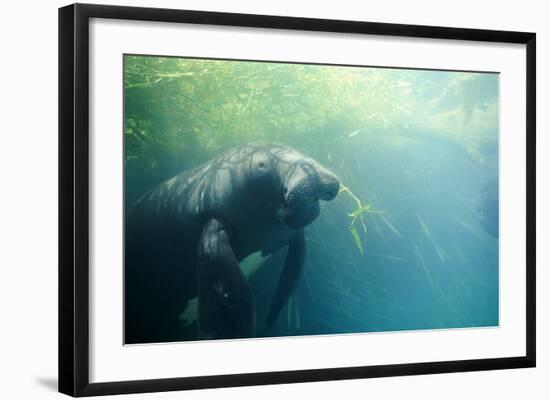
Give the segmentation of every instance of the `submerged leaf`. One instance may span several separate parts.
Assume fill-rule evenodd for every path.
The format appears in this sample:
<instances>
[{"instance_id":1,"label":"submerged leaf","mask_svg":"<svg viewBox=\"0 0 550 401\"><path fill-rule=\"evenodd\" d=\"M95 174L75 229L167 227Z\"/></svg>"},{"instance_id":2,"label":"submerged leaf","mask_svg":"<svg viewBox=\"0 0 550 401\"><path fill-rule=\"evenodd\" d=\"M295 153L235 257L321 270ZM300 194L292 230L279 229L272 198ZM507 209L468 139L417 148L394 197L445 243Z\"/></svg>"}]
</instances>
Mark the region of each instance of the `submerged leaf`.
<instances>
[{"instance_id":1,"label":"submerged leaf","mask_svg":"<svg viewBox=\"0 0 550 401\"><path fill-rule=\"evenodd\" d=\"M372 209L372 205L368 204L363 206L362 206L359 208L348 214L351 217L356 217Z\"/></svg>"},{"instance_id":2,"label":"submerged leaf","mask_svg":"<svg viewBox=\"0 0 550 401\"><path fill-rule=\"evenodd\" d=\"M364 232L365 240L367 236L367 228L364 220L361 216L360 221Z\"/></svg>"},{"instance_id":3,"label":"submerged leaf","mask_svg":"<svg viewBox=\"0 0 550 401\"><path fill-rule=\"evenodd\" d=\"M350 227L350 231L352 235L356 245L358 248L361 254L364 254L362 243L356 227L352 226Z\"/></svg>"}]
</instances>

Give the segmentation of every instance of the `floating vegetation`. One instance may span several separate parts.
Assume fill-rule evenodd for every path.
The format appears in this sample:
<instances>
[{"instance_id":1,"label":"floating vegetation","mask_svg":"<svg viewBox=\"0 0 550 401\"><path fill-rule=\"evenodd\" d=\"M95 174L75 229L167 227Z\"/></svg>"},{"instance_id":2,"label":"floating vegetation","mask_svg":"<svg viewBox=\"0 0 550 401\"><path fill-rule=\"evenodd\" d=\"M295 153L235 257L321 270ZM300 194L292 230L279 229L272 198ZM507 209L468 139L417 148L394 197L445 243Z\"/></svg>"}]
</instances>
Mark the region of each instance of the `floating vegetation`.
<instances>
[{"instance_id":1,"label":"floating vegetation","mask_svg":"<svg viewBox=\"0 0 550 401\"><path fill-rule=\"evenodd\" d=\"M342 184L341 184L339 192L342 192L347 194L354 200L358 207L347 215L352 218L352 220L349 226L349 229L355 243L360 253L363 255L364 253L363 245L362 240L356 227L356 223L359 222L363 231L364 238L366 239L367 233L367 228L364 216L365 213L380 213L372 210L372 205L368 204L363 204L359 198L354 194L353 194L349 188Z\"/></svg>"}]
</instances>

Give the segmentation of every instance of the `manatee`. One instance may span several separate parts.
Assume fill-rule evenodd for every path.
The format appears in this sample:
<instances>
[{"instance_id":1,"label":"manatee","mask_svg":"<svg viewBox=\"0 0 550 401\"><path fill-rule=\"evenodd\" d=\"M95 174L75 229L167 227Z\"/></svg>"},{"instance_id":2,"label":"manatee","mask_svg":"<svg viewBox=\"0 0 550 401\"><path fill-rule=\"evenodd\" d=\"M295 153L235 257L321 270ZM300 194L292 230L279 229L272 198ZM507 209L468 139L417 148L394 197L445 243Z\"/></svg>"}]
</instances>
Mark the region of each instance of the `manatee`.
<instances>
[{"instance_id":1,"label":"manatee","mask_svg":"<svg viewBox=\"0 0 550 401\"><path fill-rule=\"evenodd\" d=\"M340 188L339 179L315 160L290 147L278 143L261 141L233 148L192 170L184 172L163 182L143 195L126 213L125 235L124 312L125 318L124 335L126 344L175 341L182 340L182 325L178 318L194 298L198 299L197 339L221 339L254 337L257 325L253 296L245 276L239 267L239 262L257 251L265 257L287 245L288 250L265 323L266 327L272 325L291 294L303 267L306 250L306 242L303 229L317 218L320 212L320 200L329 201L335 198Z\"/></svg>"}]
</instances>

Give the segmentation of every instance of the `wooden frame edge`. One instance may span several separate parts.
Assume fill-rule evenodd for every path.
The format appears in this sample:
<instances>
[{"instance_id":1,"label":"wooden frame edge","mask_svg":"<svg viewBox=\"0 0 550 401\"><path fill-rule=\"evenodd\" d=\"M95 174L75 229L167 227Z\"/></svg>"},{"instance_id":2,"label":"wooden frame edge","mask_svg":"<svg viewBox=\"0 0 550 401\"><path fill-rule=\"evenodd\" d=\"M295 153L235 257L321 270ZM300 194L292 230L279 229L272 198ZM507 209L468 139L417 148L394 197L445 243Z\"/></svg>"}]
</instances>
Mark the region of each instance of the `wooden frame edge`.
<instances>
[{"instance_id":1,"label":"wooden frame edge","mask_svg":"<svg viewBox=\"0 0 550 401\"><path fill-rule=\"evenodd\" d=\"M532 33L347 21L195 11L79 4L59 8L59 132L59 265L58 270L59 328L59 391L70 396L87 396L165 391L335 380L520 368L536 366L536 165L536 35ZM88 134L88 37L89 21L91 17L196 23L217 25L383 35L515 43L526 44L527 81L526 85L527 181L526 336L526 355L518 357L354 367L255 373L98 383L89 383L88 260L88 175L89 169Z\"/></svg>"}]
</instances>

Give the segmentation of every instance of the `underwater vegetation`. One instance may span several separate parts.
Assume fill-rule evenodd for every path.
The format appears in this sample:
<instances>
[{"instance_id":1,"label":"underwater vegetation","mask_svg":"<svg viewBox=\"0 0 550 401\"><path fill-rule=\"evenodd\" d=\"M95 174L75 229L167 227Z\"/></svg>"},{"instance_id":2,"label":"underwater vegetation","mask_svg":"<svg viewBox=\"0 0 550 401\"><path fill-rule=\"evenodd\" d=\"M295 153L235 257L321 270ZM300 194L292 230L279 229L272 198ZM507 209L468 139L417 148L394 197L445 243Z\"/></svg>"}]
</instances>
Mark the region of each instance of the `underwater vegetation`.
<instances>
[{"instance_id":1,"label":"underwater vegetation","mask_svg":"<svg viewBox=\"0 0 550 401\"><path fill-rule=\"evenodd\" d=\"M276 141L295 148L333 171L341 181L340 194L328 205L321 204L321 216L305 229L308 247L304 269L291 296L273 326L257 336L276 336L491 326L499 324L498 251L498 194L499 74L486 73L272 63L126 55L124 61L124 137L125 205L128 210L145 192L164 181L211 159L234 146L262 140ZM253 292L258 316L265 319L286 254L284 249L267 258L254 255L240 263ZM193 300L180 312L186 340L195 338L197 301Z\"/></svg>"}]
</instances>

